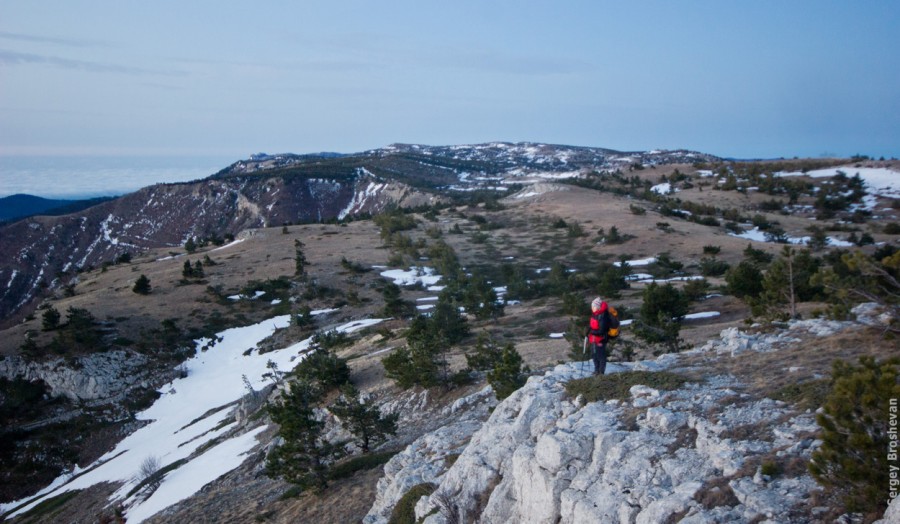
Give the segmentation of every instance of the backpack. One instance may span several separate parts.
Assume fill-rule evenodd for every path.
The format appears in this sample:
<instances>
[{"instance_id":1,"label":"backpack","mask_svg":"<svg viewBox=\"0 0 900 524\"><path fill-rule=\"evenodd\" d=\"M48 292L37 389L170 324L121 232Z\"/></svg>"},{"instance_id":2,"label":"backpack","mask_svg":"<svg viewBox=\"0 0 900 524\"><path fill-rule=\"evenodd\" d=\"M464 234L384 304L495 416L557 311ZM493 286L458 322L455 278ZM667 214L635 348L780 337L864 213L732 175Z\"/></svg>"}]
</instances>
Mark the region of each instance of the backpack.
<instances>
[{"instance_id":1,"label":"backpack","mask_svg":"<svg viewBox=\"0 0 900 524\"><path fill-rule=\"evenodd\" d=\"M609 328L607 334L608 339L612 340L619 336L619 332L620 322L618 318L618 314L615 308L610 305L609 304L607 312L609 315Z\"/></svg>"}]
</instances>

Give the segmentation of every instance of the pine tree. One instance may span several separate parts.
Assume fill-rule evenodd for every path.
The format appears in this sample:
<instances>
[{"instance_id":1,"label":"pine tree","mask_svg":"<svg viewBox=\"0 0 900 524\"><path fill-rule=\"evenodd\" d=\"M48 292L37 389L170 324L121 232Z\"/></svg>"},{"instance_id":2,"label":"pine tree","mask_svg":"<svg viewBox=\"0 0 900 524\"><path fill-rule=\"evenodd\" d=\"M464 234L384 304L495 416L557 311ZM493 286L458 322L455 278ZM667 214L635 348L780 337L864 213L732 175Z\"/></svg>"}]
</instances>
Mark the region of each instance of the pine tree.
<instances>
[{"instance_id":1,"label":"pine tree","mask_svg":"<svg viewBox=\"0 0 900 524\"><path fill-rule=\"evenodd\" d=\"M385 304L382 311L385 316L392 317L402 317L408 315L412 310L412 306L410 302L401 299L401 288L392 282L388 282L382 290L382 294Z\"/></svg>"},{"instance_id":2,"label":"pine tree","mask_svg":"<svg viewBox=\"0 0 900 524\"><path fill-rule=\"evenodd\" d=\"M303 277L305 274L305 269L308 264L308 262L303 252L301 247L298 245L295 249L295 276L299 277Z\"/></svg>"},{"instance_id":3,"label":"pine tree","mask_svg":"<svg viewBox=\"0 0 900 524\"><path fill-rule=\"evenodd\" d=\"M492 370L488 372L487 377L488 381L492 387L498 400L502 400L524 385L531 370L524 365L522 357L515 349L512 343L508 343L503 349L500 355L500 359L495 364Z\"/></svg>"},{"instance_id":4,"label":"pine tree","mask_svg":"<svg viewBox=\"0 0 900 524\"><path fill-rule=\"evenodd\" d=\"M194 275L194 270L192 265L189 260L185 260L183 267L182 276L185 278L192 278Z\"/></svg>"},{"instance_id":5,"label":"pine tree","mask_svg":"<svg viewBox=\"0 0 900 524\"><path fill-rule=\"evenodd\" d=\"M317 417L315 412L316 404L319 399L319 393L313 385L304 381L294 381L280 399L269 406L268 410L272 420L280 426L279 435L285 442L273 450L267 457L266 469L269 476L277 476L304 489L320 490L327 486L329 464L338 454L338 447L328 442L323 438L324 422Z\"/></svg>"},{"instance_id":6,"label":"pine tree","mask_svg":"<svg viewBox=\"0 0 900 524\"><path fill-rule=\"evenodd\" d=\"M464 339L469 333L467 322L460 313L459 306L448 288L442 291L434 308L426 323L428 337L439 341L447 346L453 345Z\"/></svg>"},{"instance_id":7,"label":"pine tree","mask_svg":"<svg viewBox=\"0 0 900 524\"><path fill-rule=\"evenodd\" d=\"M396 350L382 361L387 377L394 380L400 388L407 389L417 385L428 388L445 383L448 378L448 364L442 354L443 342L435 336L427 317L419 316L413 320L407 335L407 345Z\"/></svg>"},{"instance_id":8,"label":"pine tree","mask_svg":"<svg viewBox=\"0 0 900 524\"><path fill-rule=\"evenodd\" d=\"M42 315L42 327L44 331L49 331L57 329L59 327L61 316L58 310L51 306L47 309L46 309Z\"/></svg>"},{"instance_id":9,"label":"pine tree","mask_svg":"<svg viewBox=\"0 0 900 524\"><path fill-rule=\"evenodd\" d=\"M399 414L382 414L378 407L361 401L359 392L353 385L349 383L342 387L342 395L331 408L332 413L337 416L351 433L358 438L360 447L364 453L368 453L372 447L386 440L388 436L396 433Z\"/></svg>"},{"instance_id":10,"label":"pine tree","mask_svg":"<svg viewBox=\"0 0 900 524\"><path fill-rule=\"evenodd\" d=\"M640 310L640 321L634 331L636 335L648 342L663 344L669 353L677 351L680 343L679 335L682 319L687 314L689 307L689 300L681 291L668 283L661 286L655 283L650 283L643 292L643 300Z\"/></svg>"},{"instance_id":11,"label":"pine tree","mask_svg":"<svg viewBox=\"0 0 900 524\"><path fill-rule=\"evenodd\" d=\"M762 281L763 275L757 265L747 260L743 260L737 265L728 270L725 277L728 287L728 292L736 297L744 299L758 296L763 290Z\"/></svg>"},{"instance_id":12,"label":"pine tree","mask_svg":"<svg viewBox=\"0 0 900 524\"><path fill-rule=\"evenodd\" d=\"M780 255L769 267L762 280L762 292L757 298L749 300L755 315L770 319L776 319L797 318L797 306L798 302L811 300L821 293L822 288L813 282L812 278L819 268L820 261L812 256L810 250L803 250L799 252L788 246L784 246Z\"/></svg>"},{"instance_id":13,"label":"pine tree","mask_svg":"<svg viewBox=\"0 0 900 524\"><path fill-rule=\"evenodd\" d=\"M496 292L490 284L480 274L474 274L463 282L463 289L462 293L463 301L466 311L474 315L476 319L482 320L502 316L504 308L503 304L498 302L498 298Z\"/></svg>"},{"instance_id":14,"label":"pine tree","mask_svg":"<svg viewBox=\"0 0 900 524\"><path fill-rule=\"evenodd\" d=\"M297 313L292 316L292 324L297 327L304 328L310 327L315 325L315 319L312 314L310 307L304 304L299 309Z\"/></svg>"},{"instance_id":15,"label":"pine tree","mask_svg":"<svg viewBox=\"0 0 900 524\"><path fill-rule=\"evenodd\" d=\"M881 514L886 505L885 491L889 483L892 461L891 457L889 415L897 412L896 402L900 395L900 359L895 358L878 364L872 356L861 357L858 366L841 361L834 361L832 375L832 390L817 420L822 429L821 435L822 445L811 455L810 471L816 480L840 496L849 511Z\"/></svg>"},{"instance_id":16,"label":"pine tree","mask_svg":"<svg viewBox=\"0 0 900 524\"><path fill-rule=\"evenodd\" d=\"M143 274L141 274L136 281L132 289L134 293L145 295L149 294L151 291L151 287L150 280Z\"/></svg>"},{"instance_id":17,"label":"pine tree","mask_svg":"<svg viewBox=\"0 0 900 524\"><path fill-rule=\"evenodd\" d=\"M402 389L408 389L418 384L420 376L412 362L412 353L408 345L396 349L393 353L382 359L382 364L385 370L386 377L395 381L396 385Z\"/></svg>"},{"instance_id":18,"label":"pine tree","mask_svg":"<svg viewBox=\"0 0 900 524\"><path fill-rule=\"evenodd\" d=\"M893 319L887 329L900 334L900 251L892 246L886 246L884 250L871 256L859 251L852 253L845 253L831 263L831 267L821 267L811 280L813 284L820 286L831 305L831 315L836 318L846 318L852 306L860 302L876 302L887 310L893 312Z\"/></svg>"},{"instance_id":19,"label":"pine tree","mask_svg":"<svg viewBox=\"0 0 900 524\"><path fill-rule=\"evenodd\" d=\"M196 251L197 247L197 244L194 238L195 237L190 237L186 242L184 246L185 249L187 253L192 254Z\"/></svg>"},{"instance_id":20,"label":"pine tree","mask_svg":"<svg viewBox=\"0 0 900 524\"><path fill-rule=\"evenodd\" d=\"M812 233L807 244L813 251L822 251L828 244L828 238L824 229L818 226L812 226L807 229Z\"/></svg>"},{"instance_id":21,"label":"pine tree","mask_svg":"<svg viewBox=\"0 0 900 524\"><path fill-rule=\"evenodd\" d=\"M611 226L609 233L605 236L605 242L608 244L619 244L623 242L623 239L618 230L616 226Z\"/></svg>"},{"instance_id":22,"label":"pine tree","mask_svg":"<svg viewBox=\"0 0 900 524\"><path fill-rule=\"evenodd\" d=\"M350 370L345 359L340 358L327 348L319 347L305 358L293 371L296 376L308 382L315 383L323 391L348 383L350 378Z\"/></svg>"},{"instance_id":23,"label":"pine tree","mask_svg":"<svg viewBox=\"0 0 900 524\"><path fill-rule=\"evenodd\" d=\"M469 368L476 371L486 371L492 369L501 359L502 349L492 341L486 333L479 333L473 353L465 353L465 357Z\"/></svg>"}]
</instances>

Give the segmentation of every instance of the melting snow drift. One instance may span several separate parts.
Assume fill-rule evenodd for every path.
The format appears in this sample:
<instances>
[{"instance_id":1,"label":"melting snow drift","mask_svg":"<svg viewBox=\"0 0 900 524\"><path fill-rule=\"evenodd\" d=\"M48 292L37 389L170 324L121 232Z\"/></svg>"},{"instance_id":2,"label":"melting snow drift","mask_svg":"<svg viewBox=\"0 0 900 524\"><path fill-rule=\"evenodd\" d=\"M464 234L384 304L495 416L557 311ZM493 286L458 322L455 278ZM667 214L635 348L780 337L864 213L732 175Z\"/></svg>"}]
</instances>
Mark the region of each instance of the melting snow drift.
<instances>
[{"instance_id":1,"label":"melting snow drift","mask_svg":"<svg viewBox=\"0 0 900 524\"><path fill-rule=\"evenodd\" d=\"M48 498L69 491L86 488L102 482L123 483L111 498L125 505L129 523L137 523L172 505L193 495L205 485L239 466L247 453L257 445L256 437L265 427L219 441L237 424L229 421L232 405L248 392L242 377L246 376L254 389L261 389L267 381L268 361L274 362L281 371L290 371L310 346L311 338L276 351L259 354L255 347L278 328L288 327L290 320L289 315L283 315L249 326L225 330L217 335L218 342L210 345L210 340L198 340L196 355L183 363L188 375L164 386L160 391L162 395L151 407L135 416L149 423L124 439L111 451L86 468L80 468L58 479L50 486L28 499L0 505L0 513L20 507L14 515L22 514ZM149 457L157 457L162 468L188 458L204 445L211 445L208 450L166 474L159 488L144 501L127 495L139 483L138 474L142 463ZM337 331L351 332L379 323L383 319L364 319L338 326ZM314 311L319 314L331 311Z\"/></svg>"}]
</instances>

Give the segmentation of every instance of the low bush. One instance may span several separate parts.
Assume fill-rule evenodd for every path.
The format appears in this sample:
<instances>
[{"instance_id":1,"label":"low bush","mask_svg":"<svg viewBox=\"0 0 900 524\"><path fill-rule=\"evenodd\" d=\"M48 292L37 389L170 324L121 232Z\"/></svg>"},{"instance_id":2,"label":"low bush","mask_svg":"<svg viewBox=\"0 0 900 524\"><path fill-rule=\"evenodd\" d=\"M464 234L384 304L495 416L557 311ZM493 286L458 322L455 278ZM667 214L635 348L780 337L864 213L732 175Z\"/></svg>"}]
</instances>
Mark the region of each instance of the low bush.
<instances>
[{"instance_id":1,"label":"low bush","mask_svg":"<svg viewBox=\"0 0 900 524\"><path fill-rule=\"evenodd\" d=\"M388 524L416 524L415 511L415 505L421 497L431 495L436 488L436 485L431 483L421 483L409 489L397 503L392 512Z\"/></svg>"},{"instance_id":2,"label":"low bush","mask_svg":"<svg viewBox=\"0 0 900 524\"><path fill-rule=\"evenodd\" d=\"M329 474L330 480L338 480L351 477L356 473L360 471L370 470L388 462L399 451L388 451L386 452L365 454L353 457L336 464L330 469Z\"/></svg>"},{"instance_id":3,"label":"low bush","mask_svg":"<svg viewBox=\"0 0 900 524\"><path fill-rule=\"evenodd\" d=\"M801 410L810 410L814 411L823 406L831 388L829 379L819 379L796 383L789 384L777 390L770 395L772 399L786 402L794 405Z\"/></svg>"}]
</instances>

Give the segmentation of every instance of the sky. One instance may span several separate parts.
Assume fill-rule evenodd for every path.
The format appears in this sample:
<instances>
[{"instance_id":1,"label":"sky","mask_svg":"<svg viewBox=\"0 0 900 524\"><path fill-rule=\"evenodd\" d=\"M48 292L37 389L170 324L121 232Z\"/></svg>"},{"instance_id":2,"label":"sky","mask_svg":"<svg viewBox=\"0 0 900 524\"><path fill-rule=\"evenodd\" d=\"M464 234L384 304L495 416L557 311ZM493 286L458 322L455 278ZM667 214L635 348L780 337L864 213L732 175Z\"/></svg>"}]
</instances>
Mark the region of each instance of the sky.
<instances>
[{"instance_id":1,"label":"sky","mask_svg":"<svg viewBox=\"0 0 900 524\"><path fill-rule=\"evenodd\" d=\"M438 145L527 141L612 148L625 151L684 148L727 157L758 158L868 155L900 158L900 1L644 1L640 2L572 1L277 1L260 2L11 0L0 3L0 155L68 155L213 156L238 160L256 152L357 152L400 142Z\"/></svg>"}]
</instances>

